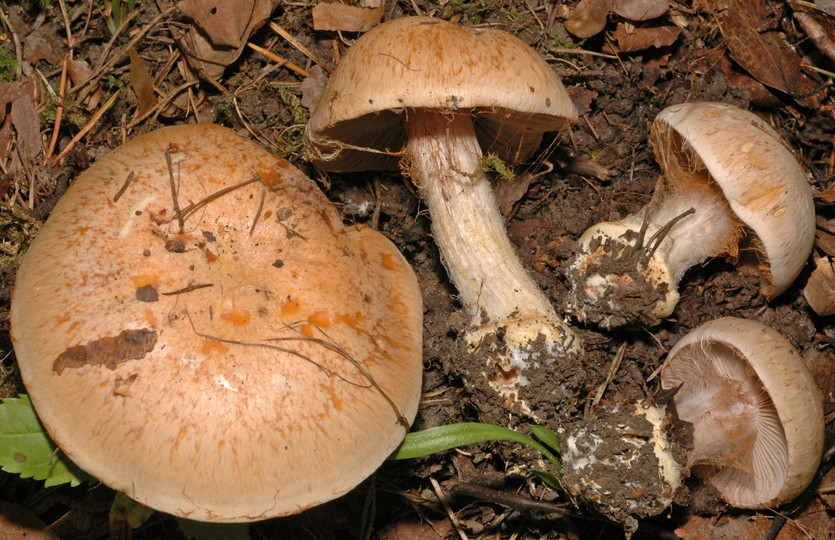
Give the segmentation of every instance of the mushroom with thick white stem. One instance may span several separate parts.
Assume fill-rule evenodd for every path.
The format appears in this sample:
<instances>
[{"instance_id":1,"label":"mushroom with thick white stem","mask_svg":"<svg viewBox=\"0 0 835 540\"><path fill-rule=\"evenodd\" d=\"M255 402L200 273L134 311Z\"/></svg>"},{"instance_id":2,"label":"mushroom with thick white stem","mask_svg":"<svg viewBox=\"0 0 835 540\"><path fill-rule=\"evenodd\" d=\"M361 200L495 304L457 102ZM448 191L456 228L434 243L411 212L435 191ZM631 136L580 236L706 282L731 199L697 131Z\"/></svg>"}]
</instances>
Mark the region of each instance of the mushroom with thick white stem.
<instances>
[{"instance_id":1,"label":"mushroom with thick white stem","mask_svg":"<svg viewBox=\"0 0 835 540\"><path fill-rule=\"evenodd\" d=\"M778 295L790 286L806 263L815 237L815 220L812 193L802 167L779 135L758 116L733 106L719 103L690 103L668 107L659 114L653 124L650 136L656 158L663 170L651 202L640 211L615 222L605 222L590 227L580 238L578 251L567 272L570 288L568 309L576 318L607 328L638 322L651 325L672 313L679 299L678 284L687 269L710 258L723 255L734 260L747 253L761 272L763 293L768 300Z\"/></svg>"},{"instance_id":2,"label":"mushroom with thick white stem","mask_svg":"<svg viewBox=\"0 0 835 540\"><path fill-rule=\"evenodd\" d=\"M74 463L109 486L154 509L199 521L243 522L296 513L346 493L370 475L400 443L417 412L422 376L422 304L415 273L390 241L373 229L344 226L336 209L302 172L226 127L202 124L164 128L135 138L106 155L81 174L63 196L27 252L19 268L11 309L12 338L22 377L46 431Z\"/></svg>"},{"instance_id":3,"label":"mushroom with thick white stem","mask_svg":"<svg viewBox=\"0 0 835 540\"><path fill-rule=\"evenodd\" d=\"M679 418L693 424L693 448L688 450L688 465L692 472L711 483L729 504L743 508L771 508L795 498L808 486L814 476L821 458L824 440L824 421L822 397L801 356L786 338L773 329L757 321L727 317L708 322L687 334L670 351L661 371L661 384L664 389L678 389L673 398Z\"/></svg>"},{"instance_id":4,"label":"mushroom with thick white stem","mask_svg":"<svg viewBox=\"0 0 835 540\"><path fill-rule=\"evenodd\" d=\"M445 266L471 324L467 337L471 349L486 343L495 362L488 370L488 377L501 394L511 395L526 382L524 369L564 356L578 354L582 348L572 329L567 326L521 264L509 240L484 168L483 149L511 160L524 160L539 146L543 132L558 131L576 118L577 112L554 70L530 47L507 33L490 29L468 29L430 17L407 17L384 23L360 37L341 60L310 119L305 132L308 157L319 169L338 172L397 168L406 156L409 170L430 212L433 233Z\"/></svg>"}]
</instances>

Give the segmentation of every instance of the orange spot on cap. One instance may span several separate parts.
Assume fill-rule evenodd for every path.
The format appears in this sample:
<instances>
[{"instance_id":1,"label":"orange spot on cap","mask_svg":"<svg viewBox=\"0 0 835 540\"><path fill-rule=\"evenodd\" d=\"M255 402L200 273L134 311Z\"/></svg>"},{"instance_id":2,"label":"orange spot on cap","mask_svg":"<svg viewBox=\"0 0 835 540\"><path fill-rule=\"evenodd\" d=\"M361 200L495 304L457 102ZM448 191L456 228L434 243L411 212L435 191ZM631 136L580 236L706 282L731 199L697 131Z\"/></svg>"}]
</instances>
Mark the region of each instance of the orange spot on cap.
<instances>
[{"instance_id":1,"label":"orange spot on cap","mask_svg":"<svg viewBox=\"0 0 835 540\"><path fill-rule=\"evenodd\" d=\"M209 356L212 352L216 351L221 354L225 353L230 349L222 342L214 340L207 339L203 340L202 353Z\"/></svg>"},{"instance_id":2,"label":"orange spot on cap","mask_svg":"<svg viewBox=\"0 0 835 540\"><path fill-rule=\"evenodd\" d=\"M295 300L290 300L282 305L281 310L282 316L288 317L298 315L301 310L299 303Z\"/></svg>"},{"instance_id":3,"label":"orange spot on cap","mask_svg":"<svg viewBox=\"0 0 835 540\"><path fill-rule=\"evenodd\" d=\"M392 255L384 252L381 256L381 263L384 269L389 270L400 270L401 268L399 264L397 263Z\"/></svg>"},{"instance_id":4,"label":"orange spot on cap","mask_svg":"<svg viewBox=\"0 0 835 540\"><path fill-rule=\"evenodd\" d=\"M311 324L305 324L300 328L300 332L306 336L311 338L314 337L314 326Z\"/></svg>"},{"instance_id":5,"label":"orange spot on cap","mask_svg":"<svg viewBox=\"0 0 835 540\"><path fill-rule=\"evenodd\" d=\"M158 288L159 275L155 274L139 274L141 275L131 276L131 280L132 280L136 288L140 288L149 285Z\"/></svg>"},{"instance_id":6,"label":"orange spot on cap","mask_svg":"<svg viewBox=\"0 0 835 540\"><path fill-rule=\"evenodd\" d=\"M146 320L150 326L155 327L157 326L157 321L155 316L151 310L146 308L144 312L144 316Z\"/></svg>"},{"instance_id":7,"label":"orange spot on cap","mask_svg":"<svg viewBox=\"0 0 835 540\"><path fill-rule=\"evenodd\" d=\"M330 315L325 311L319 311L312 314L308 317L308 321L312 324L324 328L328 328L331 324Z\"/></svg>"},{"instance_id":8,"label":"orange spot on cap","mask_svg":"<svg viewBox=\"0 0 835 540\"><path fill-rule=\"evenodd\" d=\"M225 311L220 314L220 317L224 320L231 322L235 326L241 326L245 325L249 323L251 318L250 312L246 310L240 310L234 309L229 311Z\"/></svg>"}]
</instances>

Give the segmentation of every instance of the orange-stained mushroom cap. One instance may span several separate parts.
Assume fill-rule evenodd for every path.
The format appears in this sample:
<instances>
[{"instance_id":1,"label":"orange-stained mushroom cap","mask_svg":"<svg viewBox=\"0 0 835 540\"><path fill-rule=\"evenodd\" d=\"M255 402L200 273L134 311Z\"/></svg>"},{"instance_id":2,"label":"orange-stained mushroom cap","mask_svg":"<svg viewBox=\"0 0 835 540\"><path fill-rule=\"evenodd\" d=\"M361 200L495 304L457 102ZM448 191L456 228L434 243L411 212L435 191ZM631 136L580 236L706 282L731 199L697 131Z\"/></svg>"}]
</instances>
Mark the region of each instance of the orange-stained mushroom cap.
<instances>
[{"instance_id":1,"label":"orange-stained mushroom cap","mask_svg":"<svg viewBox=\"0 0 835 540\"><path fill-rule=\"evenodd\" d=\"M282 160L220 126L198 125L165 128L136 138L102 158L78 178L57 205L20 265L12 306L12 336L22 376L42 422L53 439L76 464L106 484L151 507L185 518L207 521L242 522L295 513L344 494L372 473L399 444L416 413L421 384L422 308L416 277L403 257L385 237L370 229L346 228L335 209L307 177Z\"/></svg>"}]
</instances>

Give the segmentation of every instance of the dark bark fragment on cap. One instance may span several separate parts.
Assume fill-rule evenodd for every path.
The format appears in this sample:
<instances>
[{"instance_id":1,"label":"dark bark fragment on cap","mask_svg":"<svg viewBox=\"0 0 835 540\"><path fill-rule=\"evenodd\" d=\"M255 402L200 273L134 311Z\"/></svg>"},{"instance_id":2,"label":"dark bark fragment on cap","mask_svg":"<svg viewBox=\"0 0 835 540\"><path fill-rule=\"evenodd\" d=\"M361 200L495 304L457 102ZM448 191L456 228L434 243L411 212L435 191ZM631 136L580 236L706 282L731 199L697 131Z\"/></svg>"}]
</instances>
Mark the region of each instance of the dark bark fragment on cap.
<instances>
[{"instance_id":1,"label":"dark bark fragment on cap","mask_svg":"<svg viewBox=\"0 0 835 540\"><path fill-rule=\"evenodd\" d=\"M154 348L157 337L156 331L148 329L139 329L137 330L126 330L114 337L106 337L81 345L69 348L60 354L53 363L53 371L59 375L67 368L79 368L86 365L99 366L104 366L112 370L118 365L129 360L140 359Z\"/></svg>"}]
</instances>

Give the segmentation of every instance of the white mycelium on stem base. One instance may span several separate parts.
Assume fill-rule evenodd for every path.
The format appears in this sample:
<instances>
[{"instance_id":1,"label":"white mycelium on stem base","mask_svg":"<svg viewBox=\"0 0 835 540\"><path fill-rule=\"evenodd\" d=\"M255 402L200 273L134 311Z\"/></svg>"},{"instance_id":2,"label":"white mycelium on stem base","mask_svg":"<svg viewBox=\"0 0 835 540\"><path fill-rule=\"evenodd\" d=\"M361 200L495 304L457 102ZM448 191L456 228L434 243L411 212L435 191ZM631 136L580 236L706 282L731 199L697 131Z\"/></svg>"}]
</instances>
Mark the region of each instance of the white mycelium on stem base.
<instances>
[{"instance_id":1,"label":"white mycelium on stem base","mask_svg":"<svg viewBox=\"0 0 835 540\"><path fill-rule=\"evenodd\" d=\"M520 263L509 240L489 182L483 170L482 153L469 115L446 115L442 113L419 111L410 114L406 124L412 177L429 209L432 220L432 230L450 278L456 285L465 313L471 316L472 331L467 336L470 347L475 347L488 334L504 327L502 340L508 353L500 363L508 385L525 384L524 371L529 361L537 361L537 351L543 360L577 352L578 344L571 329L561 321L550 303ZM537 349L530 342L536 342L540 335L545 338L545 344Z\"/></svg>"},{"instance_id":2,"label":"white mycelium on stem base","mask_svg":"<svg viewBox=\"0 0 835 540\"><path fill-rule=\"evenodd\" d=\"M650 137L658 161L664 171L650 205L619 221L596 224L580 237L578 253L568 270L570 284L569 309L578 319L609 328L635 322L652 324L672 313L678 301L678 283L687 269L712 257L724 256L736 262L741 239L747 242L757 261L764 296L769 299L780 294L792 283L804 265L814 241L814 210L811 191L801 166L773 129L753 114L723 103L691 103L667 108L656 117Z\"/></svg>"}]
</instances>

